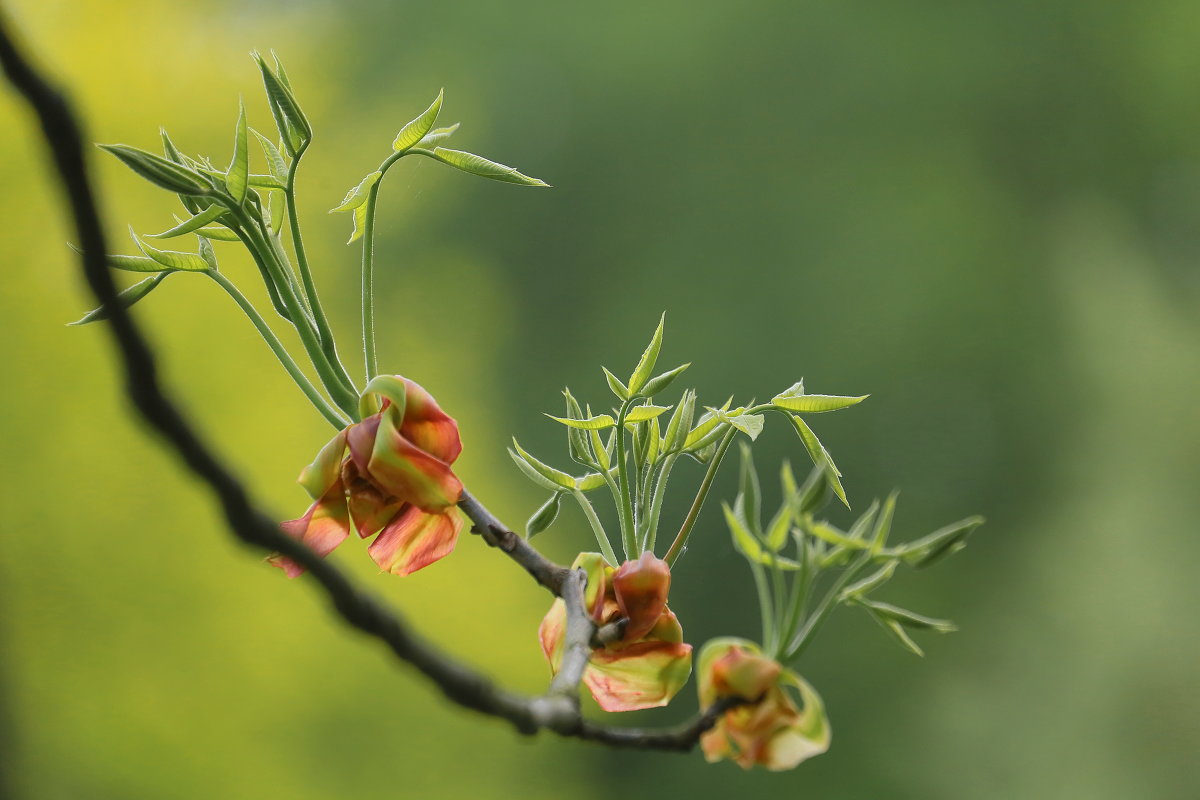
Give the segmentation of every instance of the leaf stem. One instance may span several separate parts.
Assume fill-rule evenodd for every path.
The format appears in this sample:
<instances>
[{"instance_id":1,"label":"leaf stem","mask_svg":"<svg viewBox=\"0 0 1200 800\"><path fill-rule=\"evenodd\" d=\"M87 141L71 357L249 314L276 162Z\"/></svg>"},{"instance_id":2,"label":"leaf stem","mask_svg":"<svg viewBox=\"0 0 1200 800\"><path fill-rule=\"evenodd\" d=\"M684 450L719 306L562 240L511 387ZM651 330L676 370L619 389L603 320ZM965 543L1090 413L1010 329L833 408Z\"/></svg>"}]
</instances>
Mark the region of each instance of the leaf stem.
<instances>
[{"instance_id":1,"label":"leaf stem","mask_svg":"<svg viewBox=\"0 0 1200 800\"><path fill-rule=\"evenodd\" d=\"M669 565L673 565L684 549L688 537L696 521L710 489L720 464L736 433L737 429L730 426L720 443L710 463L690 509L665 558Z\"/></svg>"},{"instance_id":2,"label":"leaf stem","mask_svg":"<svg viewBox=\"0 0 1200 800\"><path fill-rule=\"evenodd\" d=\"M607 559L612 566L619 566L616 555L601 522L598 517L592 504L580 490L576 489L570 491L577 501L591 526L603 556Z\"/></svg>"},{"instance_id":3,"label":"leaf stem","mask_svg":"<svg viewBox=\"0 0 1200 800\"><path fill-rule=\"evenodd\" d=\"M629 483L628 468L626 461L625 432L625 420L635 398L624 400L618 415L616 432L616 452L620 493L618 508L620 514L623 546L627 559L637 558L636 526Z\"/></svg>"},{"instance_id":4,"label":"leaf stem","mask_svg":"<svg viewBox=\"0 0 1200 800\"><path fill-rule=\"evenodd\" d=\"M350 422L337 411L321 394L299 367L258 311L231 281L221 273L216 271L205 272L220 286L224 289L251 321L275 356L315 408L338 430L345 428Z\"/></svg>"}]
</instances>

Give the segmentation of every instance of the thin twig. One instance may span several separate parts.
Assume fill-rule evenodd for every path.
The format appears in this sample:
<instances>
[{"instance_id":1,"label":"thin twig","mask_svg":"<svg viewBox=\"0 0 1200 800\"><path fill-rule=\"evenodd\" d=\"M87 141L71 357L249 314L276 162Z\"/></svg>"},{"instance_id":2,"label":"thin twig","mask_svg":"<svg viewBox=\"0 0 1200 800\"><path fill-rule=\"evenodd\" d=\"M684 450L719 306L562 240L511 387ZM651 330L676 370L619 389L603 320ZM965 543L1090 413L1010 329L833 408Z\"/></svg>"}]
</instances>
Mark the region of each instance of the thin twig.
<instances>
[{"instance_id":1,"label":"thin twig","mask_svg":"<svg viewBox=\"0 0 1200 800\"><path fill-rule=\"evenodd\" d=\"M254 506L242 485L197 434L161 386L153 353L125 308L117 300L117 290L105 263L106 241L84 158L83 137L69 103L33 69L10 38L8 17L0 7L0 62L9 81L28 102L38 119L56 167L78 232L83 273L92 292L109 314L109 327L124 370L126 389L138 412L191 470L206 483L218 499L230 530L243 542L269 552L277 552L303 566L326 593L337 615L351 626L382 641L398 658L412 664L457 705L509 721L520 733L531 734L544 727L566 735L613 745L677 751L689 749L729 706L723 700L682 727L657 731L621 730L584 721L575 710L573 719L554 719L551 725L538 711L538 700L509 692L471 668L452 659L413 632L401 616L352 584L344 574L298 541L282 533L275 520ZM488 544L501 549L555 595L562 595L569 570L547 560L502 524L466 492L460 505ZM582 606L582 584L569 582L581 591L571 606Z\"/></svg>"}]
</instances>

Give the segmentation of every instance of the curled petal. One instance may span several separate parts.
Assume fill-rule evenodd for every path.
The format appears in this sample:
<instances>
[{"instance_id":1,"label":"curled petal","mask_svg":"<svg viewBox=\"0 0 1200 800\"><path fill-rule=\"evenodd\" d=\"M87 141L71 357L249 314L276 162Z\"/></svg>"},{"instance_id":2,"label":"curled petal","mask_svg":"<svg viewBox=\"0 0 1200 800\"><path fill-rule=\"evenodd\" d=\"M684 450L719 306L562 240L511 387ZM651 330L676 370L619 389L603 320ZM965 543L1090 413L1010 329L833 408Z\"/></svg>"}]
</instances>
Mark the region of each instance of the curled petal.
<instances>
[{"instance_id":1,"label":"curled petal","mask_svg":"<svg viewBox=\"0 0 1200 800\"><path fill-rule=\"evenodd\" d=\"M666 705L686 682L691 672L691 645L679 642L663 642L646 640L617 650L601 648L594 651L584 674L584 681L602 709L609 712L638 710Z\"/></svg>"},{"instance_id":2,"label":"curled petal","mask_svg":"<svg viewBox=\"0 0 1200 800\"><path fill-rule=\"evenodd\" d=\"M397 575L408 575L448 555L453 549L463 525L463 518L455 508L441 514L429 514L411 505L405 507L381 532L368 548L368 552L382 569Z\"/></svg>"},{"instance_id":3,"label":"curled petal","mask_svg":"<svg viewBox=\"0 0 1200 800\"><path fill-rule=\"evenodd\" d=\"M298 480L314 500L321 498L339 479L343 457L347 446L347 430L343 429L321 449L314 461L301 472Z\"/></svg>"},{"instance_id":4,"label":"curled petal","mask_svg":"<svg viewBox=\"0 0 1200 800\"><path fill-rule=\"evenodd\" d=\"M376 431L367 470L370 479L387 493L417 506L430 513L438 513L457 503L461 496L463 486L446 463L422 449L402 435L386 411L381 413L383 419L375 421Z\"/></svg>"},{"instance_id":5,"label":"curled petal","mask_svg":"<svg viewBox=\"0 0 1200 800\"><path fill-rule=\"evenodd\" d=\"M342 480L348 491L350 515L361 537L366 539L378 532L393 519L405 504L400 500L386 495L359 473L356 462L352 459L346 459L342 471Z\"/></svg>"},{"instance_id":6,"label":"curled petal","mask_svg":"<svg viewBox=\"0 0 1200 800\"><path fill-rule=\"evenodd\" d=\"M283 522L280 526L284 533L301 541L321 557L328 555L349 535L350 524L344 489L338 480L301 518ZM278 554L269 557L268 562L283 569L290 579L304 573L304 568L292 560Z\"/></svg>"},{"instance_id":7,"label":"curled petal","mask_svg":"<svg viewBox=\"0 0 1200 800\"><path fill-rule=\"evenodd\" d=\"M406 400L400 434L423 450L447 464L452 464L460 455L462 447L457 422L442 410L431 395L420 385L408 379L403 379L406 389Z\"/></svg>"},{"instance_id":8,"label":"curled petal","mask_svg":"<svg viewBox=\"0 0 1200 800\"><path fill-rule=\"evenodd\" d=\"M808 758L827 751L830 741L830 731L822 701L813 688L798 675L763 655L756 644L740 639L722 638L708 642L699 655L699 693L702 707L708 707L720 696L762 695L757 702L732 709L725 713L715 726L701 737L701 747L707 760L732 759L746 770L758 764L770 770L791 769ZM788 688L797 690L801 703L797 705Z\"/></svg>"},{"instance_id":9,"label":"curled petal","mask_svg":"<svg viewBox=\"0 0 1200 800\"><path fill-rule=\"evenodd\" d=\"M612 579L616 600L622 614L629 620L624 639L631 641L642 638L654 627L665 609L671 581L669 565L647 550L639 559L625 562L614 574Z\"/></svg>"},{"instance_id":10,"label":"curled petal","mask_svg":"<svg viewBox=\"0 0 1200 800\"><path fill-rule=\"evenodd\" d=\"M556 599L540 625L538 631L538 635L542 650L550 666L552 675L557 673L561 665L563 644L563 639L565 635L566 617L565 602L561 599Z\"/></svg>"}]
</instances>

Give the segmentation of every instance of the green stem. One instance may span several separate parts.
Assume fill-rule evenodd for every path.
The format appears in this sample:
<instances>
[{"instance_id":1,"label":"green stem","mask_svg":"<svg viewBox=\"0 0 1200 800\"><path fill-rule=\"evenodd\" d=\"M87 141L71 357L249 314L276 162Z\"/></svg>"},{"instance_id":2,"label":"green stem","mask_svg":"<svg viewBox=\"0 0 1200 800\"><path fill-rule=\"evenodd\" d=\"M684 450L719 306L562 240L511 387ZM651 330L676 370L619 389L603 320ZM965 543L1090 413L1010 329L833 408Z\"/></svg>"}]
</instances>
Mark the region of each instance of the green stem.
<instances>
[{"instance_id":1,"label":"green stem","mask_svg":"<svg viewBox=\"0 0 1200 800\"><path fill-rule=\"evenodd\" d=\"M688 537L696 521L710 489L720 464L736 433L736 429L731 426L722 439L710 463L691 507L665 558L669 565L673 565L675 561L683 551Z\"/></svg>"},{"instance_id":2,"label":"green stem","mask_svg":"<svg viewBox=\"0 0 1200 800\"><path fill-rule=\"evenodd\" d=\"M762 630L763 643L766 651L774 656L778 649L777 632L774 622L774 611L770 594L762 565L753 559L747 559L753 575L759 602Z\"/></svg>"},{"instance_id":3,"label":"green stem","mask_svg":"<svg viewBox=\"0 0 1200 800\"><path fill-rule=\"evenodd\" d=\"M623 403L618 415L616 432L616 452L620 493L619 511L621 522L623 548L627 558L632 559L640 555L636 551L636 526L631 499L625 443L625 418L635 398L631 398Z\"/></svg>"},{"instance_id":4,"label":"green stem","mask_svg":"<svg viewBox=\"0 0 1200 800\"><path fill-rule=\"evenodd\" d=\"M303 345L318 375L337 407L352 419L357 419L358 407L358 395L344 385L328 360L318 340L316 332L291 283L288 279L285 268L272 248L261 237L243 210L239 221L245 229L243 233L248 247L260 266L264 266L275 282L285 306L294 317L302 321L294 324Z\"/></svg>"},{"instance_id":5,"label":"green stem","mask_svg":"<svg viewBox=\"0 0 1200 800\"><path fill-rule=\"evenodd\" d=\"M299 270L304 296L311 311L323 352L339 379L348 390L357 392L353 382L337 354L335 339L319 297L302 237L299 223L295 191L295 177L300 158L299 153L293 160L289 168L287 185L284 192L291 236ZM281 260L286 263L286 255L280 252ZM290 268L286 271L291 274Z\"/></svg>"},{"instance_id":6,"label":"green stem","mask_svg":"<svg viewBox=\"0 0 1200 800\"><path fill-rule=\"evenodd\" d=\"M373 260L375 207L379 184L378 180L369 191L364 227L361 276L362 306L362 331L366 378L369 382L378 372L374 318L373 285Z\"/></svg>"},{"instance_id":7,"label":"green stem","mask_svg":"<svg viewBox=\"0 0 1200 800\"><path fill-rule=\"evenodd\" d=\"M342 416L320 393L304 374L278 338L257 310L232 282L221 273L208 270L207 274L223 288L247 316L273 353L304 394L319 412L338 430L345 428L350 421Z\"/></svg>"},{"instance_id":8,"label":"green stem","mask_svg":"<svg viewBox=\"0 0 1200 800\"><path fill-rule=\"evenodd\" d=\"M676 452L666 456L658 473L653 492L649 511L645 525L646 530L645 539L645 549L653 552L655 547L658 525L664 496L670 473L680 453Z\"/></svg>"},{"instance_id":9,"label":"green stem","mask_svg":"<svg viewBox=\"0 0 1200 800\"><path fill-rule=\"evenodd\" d=\"M571 492L579 504L592 528L603 556L607 559L612 566L619 566L616 555L601 522L598 517L591 503L580 490L576 489Z\"/></svg>"},{"instance_id":10,"label":"green stem","mask_svg":"<svg viewBox=\"0 0 1200 800\"><path fill-rule=\"evenodd\" d=\"M790 645L781 662L790 662L799 657L810 644L820 628L837 605L841 591L870 564L870 551L865 551L846 568L831 587L816 610L806 621Z\"/></svg>"}]
</instances>

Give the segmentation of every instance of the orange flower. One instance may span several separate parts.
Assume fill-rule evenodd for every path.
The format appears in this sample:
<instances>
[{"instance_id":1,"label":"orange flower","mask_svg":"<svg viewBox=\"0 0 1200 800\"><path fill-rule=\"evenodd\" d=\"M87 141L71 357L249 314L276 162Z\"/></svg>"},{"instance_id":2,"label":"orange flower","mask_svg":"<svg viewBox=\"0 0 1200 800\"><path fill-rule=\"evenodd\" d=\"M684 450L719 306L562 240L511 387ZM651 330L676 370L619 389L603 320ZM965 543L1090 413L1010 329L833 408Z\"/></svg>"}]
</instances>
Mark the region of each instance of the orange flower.
<instances>
[{"instance_id":1,"label":"orange flower","mask_svg":"<svg viewBox=\"0 0 1200 800\"><path fill-rule=\"evenodd\" d=\"M727 637L707 641L699 656L699 691L701 708L708 708L721 697L739 697L756 701L727 711L712 729L703 734L700 743L706 759L711 763L729 757L746 770L757 764L774 771L791 769L808 758L826 752L830 741L830 731L821 699L807 682L795 673L762 654L758 646L748 641ZM788 686L798 691L803 708L797 706Z\"/></svg>"},{"instance_id":2,"label":"orange flower","mask_svg":"<svg viewBox=\"0 0 1200 800\"><path fill-rule=\"evenodd\" d=\"M301 518L283 522L280 528L324 557L349 536L352 521L362 539L379 533L367 550L383 570L404 576L438 560L453 550L464 521L455 507L462 493L462 485L449 467L462 451L457 425L420 385L399 376L379 376L372 380L362 395L362 405L378 402L379 410L336 434L298 478L315 502ZM293 578L304 571L297 563L279 555L268 559Z\"/></svg>"},{"instance_id":3,"label":"orange flower","mask_svg":"<svg viewBox=\"0 0 1200 800\"><path fill-rule=\"evenodd\" d=\"M682 642L682 629L675 615L665 606L670 584L670 572L666 563L648 552L636 561L627 561L616 571L597 553L580 553L571 568L584 568L588 576L585 602L597 625L601 626L625 618L627 622L620 640L593 650L582 679L604 711L629 711L666 705L687 680L691 670L691 645ZM541 646L554 674L561 664L567 610L563 601L557 598L538 629Z\"/></svg>"}]
</instances>

